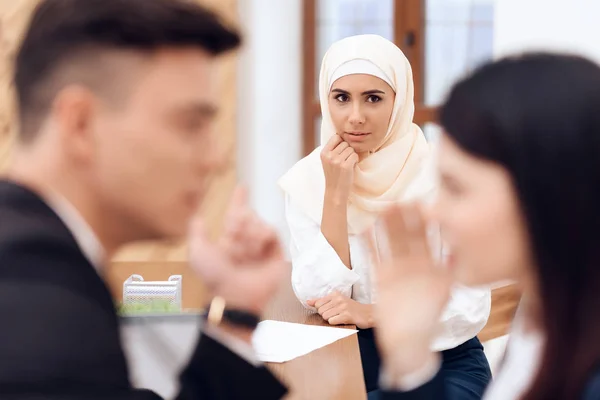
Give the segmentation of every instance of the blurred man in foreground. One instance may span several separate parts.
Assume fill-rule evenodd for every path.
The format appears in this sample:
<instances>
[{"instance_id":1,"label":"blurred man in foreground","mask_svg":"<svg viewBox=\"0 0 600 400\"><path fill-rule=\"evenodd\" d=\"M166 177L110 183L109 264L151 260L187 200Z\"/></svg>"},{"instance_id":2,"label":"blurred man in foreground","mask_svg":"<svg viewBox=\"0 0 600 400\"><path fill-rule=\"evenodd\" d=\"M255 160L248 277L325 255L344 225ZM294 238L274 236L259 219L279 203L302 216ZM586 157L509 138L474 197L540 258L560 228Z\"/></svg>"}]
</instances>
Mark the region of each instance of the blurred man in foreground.
<instances>
[{"instance_id":1,"label":"blurred man in foreground","mask_svg":"<svg viewBox=\"0 0 600 400\"><path fill-rule=\"evenodd\" d=\"M190 221L203 197L207 180L218 166L211 132L218 96L214 88L215 57L238 46L240 37L206 10L182 0L43 0L37 9L16 58L15 81L18 98L20 130L12 164L7 180L0 180L0 320L3 326L0 344L0 399L159 399L154 392L132 389L118 333L118 321L109 291L101 278L112 254L123 244L139 240L183 238L188 232ZM215 244L209 241L199 220L191 228L191 265L225 307L213 310L211 320L181 376L180 399L278 399L286 390L254 357L249 342L258 317L277 286L284 264L275 234L252 214L241 191L232 200L223 237Z\"/></svg>"}]
</instances>

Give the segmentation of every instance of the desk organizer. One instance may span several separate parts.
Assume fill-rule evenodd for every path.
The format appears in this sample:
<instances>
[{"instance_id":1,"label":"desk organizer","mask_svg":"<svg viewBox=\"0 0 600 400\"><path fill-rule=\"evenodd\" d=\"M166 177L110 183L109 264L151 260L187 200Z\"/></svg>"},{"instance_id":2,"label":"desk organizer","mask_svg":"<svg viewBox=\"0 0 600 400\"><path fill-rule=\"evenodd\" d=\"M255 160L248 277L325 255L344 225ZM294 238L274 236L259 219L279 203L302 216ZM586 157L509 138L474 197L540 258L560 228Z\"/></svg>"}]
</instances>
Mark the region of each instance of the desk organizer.
<instances>
[{"instance_id":1,"label":"desk organizer","mask_svg":"<svg viewBox=\"0 0 600 400\"><path fill-rule=\"evenodd\" d=\"M129 312L180 312L182 308L182 275L173 275L169 277L167 281L145 281L141 275L133 274L123 283L123 308Z\"/></svg>"}]
</instances>

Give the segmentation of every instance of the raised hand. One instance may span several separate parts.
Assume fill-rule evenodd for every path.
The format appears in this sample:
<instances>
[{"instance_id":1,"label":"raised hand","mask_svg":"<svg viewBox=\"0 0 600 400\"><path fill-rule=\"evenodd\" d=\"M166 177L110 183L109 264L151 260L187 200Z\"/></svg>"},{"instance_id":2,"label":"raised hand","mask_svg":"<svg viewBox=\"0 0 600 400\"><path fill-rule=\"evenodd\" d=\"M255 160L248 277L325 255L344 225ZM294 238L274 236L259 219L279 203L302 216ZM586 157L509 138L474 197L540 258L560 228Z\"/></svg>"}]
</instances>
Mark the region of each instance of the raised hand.
<instances>
[{"instance_id":1,"label":"raised hand","mask_svg":"<svg viewBox=\"0 0 600 400\"><path fill-rule=\"evenodd\" d=\"M430 345L436 334L441 314L449 298L452 279L448 270L436 264L433 259L427 242L426 223L419 205L392 206L384 215L383 220L389 248L389 255L376 267L376 278L378 290L378 296L374 311L377 341L381 352L384 366L390 374L397 377L409 374L422 367L436 357L430 350Z\"/></svg>"},{"instance_id":2,"label":"raised hand","mask_svg":"<svg viewBox=\"0 0 600 400\"><path fill-rule=\"evenodd\" d=\"M276 232L257 217L248 205L247 192L239 187L234 193L225 219L225 228L221 237L215 242L209 240L202 221L198 219L193 221L190 233L190 258L191 266L207 286L212 294L223 297L229 306L260 314L278 288L285 271L286 264Z\"/></svg>"}]
</instances>

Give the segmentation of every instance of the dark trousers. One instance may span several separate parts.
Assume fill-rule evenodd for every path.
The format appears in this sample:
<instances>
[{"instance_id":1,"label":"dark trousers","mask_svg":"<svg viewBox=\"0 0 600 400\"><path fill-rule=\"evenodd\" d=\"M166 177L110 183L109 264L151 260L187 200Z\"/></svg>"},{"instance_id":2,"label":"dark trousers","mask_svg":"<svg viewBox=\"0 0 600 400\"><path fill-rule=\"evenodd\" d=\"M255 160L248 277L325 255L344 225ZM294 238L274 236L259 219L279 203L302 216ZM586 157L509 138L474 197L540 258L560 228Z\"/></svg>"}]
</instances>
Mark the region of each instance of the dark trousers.
<instances>
[{"instance_id":1,"label":"dark trousers","mask_svg":"<svg viewBox=\"0 0 600 400\"><path fill-rule=\"evenodd\" d=\"M491 379L491 372L480 341L476 337L456 347L442 352L442 370L449 398L459 400L477 400L481 399L485 390ZM380 359L372 329L359 330L358 337L364 378L370 400L378 398Z\"/></svg>"}]
</instances>

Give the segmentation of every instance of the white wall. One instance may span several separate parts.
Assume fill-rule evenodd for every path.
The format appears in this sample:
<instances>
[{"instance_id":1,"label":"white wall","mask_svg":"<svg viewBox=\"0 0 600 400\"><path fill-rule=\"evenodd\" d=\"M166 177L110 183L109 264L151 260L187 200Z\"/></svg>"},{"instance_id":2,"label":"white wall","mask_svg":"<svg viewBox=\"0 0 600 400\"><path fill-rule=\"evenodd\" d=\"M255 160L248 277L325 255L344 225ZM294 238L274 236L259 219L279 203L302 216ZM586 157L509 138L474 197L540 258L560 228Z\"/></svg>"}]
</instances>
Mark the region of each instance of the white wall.
<instances>
[{"instance_id":1,"label":"white wall","mask_svg":"<svg viewBox=\"0 0 600 400\"><path fill-rule=\"evenodd\" d=\"M301 27L302 0L239 0L240 17L244 38L243 48L241 52L238 75L238 177L251 189L251 202L259 215L275 226L287 241L288 231L284 217L283 195L275 183L301 156L301 68L302 64Z\"/></svg>"},{"instance_id":2,"label":"white wall","mask_svg":"<svg viewBox=\"0 0 600 400\"><path fill-rule=\"evenodd\" d=\"M495 55L500 56L526 50L543 50L564 51L584 55L600 62L600 0L496 0L495 19Z\"/></svg>"}]
</instances>

